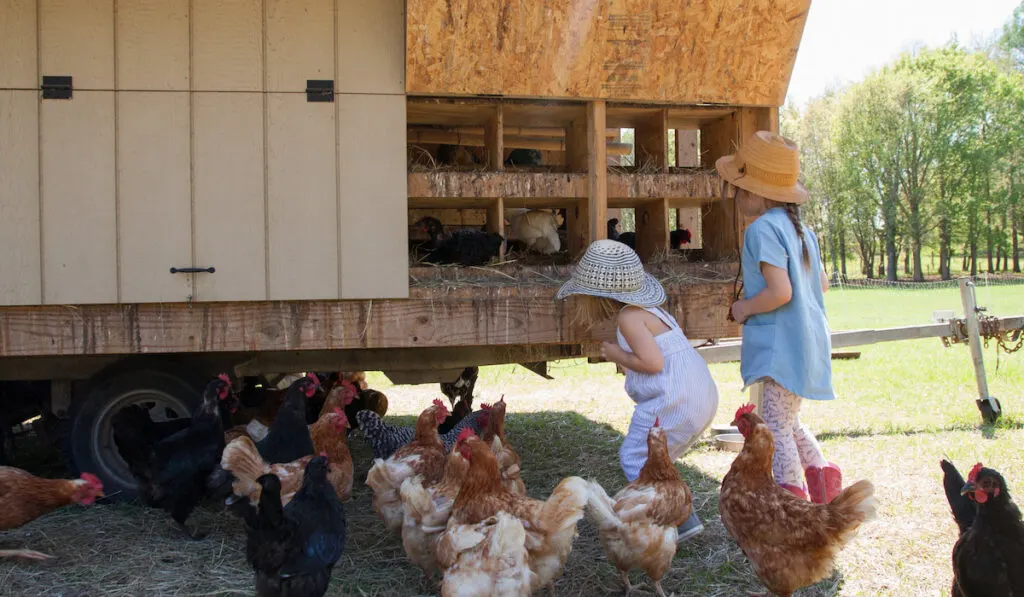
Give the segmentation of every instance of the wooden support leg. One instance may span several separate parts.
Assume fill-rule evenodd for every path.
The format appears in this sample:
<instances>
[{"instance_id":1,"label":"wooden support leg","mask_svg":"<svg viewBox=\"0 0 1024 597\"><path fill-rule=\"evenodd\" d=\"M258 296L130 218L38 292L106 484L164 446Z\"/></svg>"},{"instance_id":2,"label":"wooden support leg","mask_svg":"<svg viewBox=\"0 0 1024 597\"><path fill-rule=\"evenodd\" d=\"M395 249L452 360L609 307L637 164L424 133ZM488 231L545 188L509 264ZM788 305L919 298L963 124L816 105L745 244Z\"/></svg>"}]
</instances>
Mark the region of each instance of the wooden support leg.
<instances>
[{"instance_id":1,"label":"wooden support leg","mask_svg":"<svg viewBox=\"0 0 1024 597\"><path fill-rule=\"evenodd\" d=\"M503 171L504 167L503 124L503 108L501 104L497 104L494 108L494 112L484 128L484 133L489 169L495 171Z\"/></svg>"},{"instance_id":2,"label":"wooden support leg","mask_svg":"<svg viewBox=\"0 0 1024 597\"><path fill-rule=\"evenodd\" d=\"M635 208L636 228L637 232L636 241L636 250L641 259L646 262L652 258L667 255L669 251L669 211L667 199L657 199L640 205Z\"/></svg>"},{"instance_id":3,"label":"wooden support leg","mask_svg":"<svg viewBox=\"0 0 1024 597\"><path fill-rule=\"evenodd\" d=\"M992 423L1001 416L1001 406L998 400L992 397L989 393L984 365L981 339L979 335L980 330L976 300L973 282L967 277L963 277L958 280L965 317L967 324L967 338L974 368L979 397L976 403L986 423Z\"/></svg>"}]
</instances>

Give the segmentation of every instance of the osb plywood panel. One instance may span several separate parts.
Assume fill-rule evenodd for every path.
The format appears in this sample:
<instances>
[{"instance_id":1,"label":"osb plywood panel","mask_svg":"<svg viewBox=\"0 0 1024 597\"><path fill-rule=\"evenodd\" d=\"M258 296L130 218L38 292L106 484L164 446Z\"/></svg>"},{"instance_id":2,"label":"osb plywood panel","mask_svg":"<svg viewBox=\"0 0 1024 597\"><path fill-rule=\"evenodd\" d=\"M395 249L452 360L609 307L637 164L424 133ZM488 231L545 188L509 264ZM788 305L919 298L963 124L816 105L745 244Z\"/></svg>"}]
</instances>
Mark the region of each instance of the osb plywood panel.
<instances>
[{"instance_id":1,"label":"osb plywood panel","mask_svg":"<svg viewBox=\"0 0 1024 597\"><path fill-rule=\"evenodd\" d=\"M117 48L117 89L128 90L166 90L189 91L189 0L118 0L116 16Z\"/></svg>"},{"instance_id":2,"label":"osb plywood panel","mask_svg":"<svg viewBox=\"0 0 1024 597\"><path fill-rule=\"evenodd\" d=\"M266 299L266 272L263 98L260 93L194 93L193 108L193 149L194 237L195 267L216 267L215 273L196 273L196 298L203 301L262 300Z\"/></svg>"},{"instance_id":3,"label":"osb plywood panel","mask_svg":"<svg viewBox=\"0 0 1024 597\"><path fill-rule=\"evenodd\" d=\"M305 90L307 79L334 79L335 46L334 41L334 0L266 0L266 90L273 92L301 92Z\"/></svg>"},{"instance_id":4,"label":"osb plywood panel","mask_svg":"<svg viewBox=\"0 0 1024 597\"><path fill-rule=\"evenodd\" d=\"M114 86L114 25L113 0L39 0L39 27L40 67L42 75L72 75L74 90L112 90Z\"/></svg>"},{"instance_id":5,"label":"osb plywood panel","mask_svg":"<svg viewBox=\"0 0 1024 597\"><path fill-rule=\"evenodd\" d=\"M338 76L335 90L350 93L404 94L405 90L405 0L337 0L337 20Z\"/></svg>"},{"instance_id":6,"label":"osb plywood panel","mask_svg":"<svg viewBox=\"0 0 1024 597\"><path fill-rule=\"evenodd\" d=\"M337 164L335 148L335 105L331 103L307 103L305 94L275 93L267 97L267 116L268 248L269 299L273 300L339 298L338 271L338 239Z\"/></svg>"},{"instance_id":7,"label":"osb plywood panel","mask_svg":"<svg viewBox=\"0 0 1024 597\"><path fill-rule=\"evenodd\" d=\"M263 87L263 0L205 0L193 1L192 28L192 52L194 89L198 91L261 91Z\"/></svg>"},{"instance_id":8,"label":"osb plywood panel","mask_svg":"<svg viewBox=\"0 0 1024 597\"><path fill-rule=\"evenodd\" d=\"M37 9L35 0L0 0L0 58L0 89L30 89L38 86L40 81L37 77Z\"/></svg>"},{"instance_id":9,"label":"osb plywood panel","mask_svg":"<svg viewBox=\"0 0 1024 597\"><path fill-rule=\"evenodd\" d=\"M520 0L407 0L407 92L466 95L489 94L523 97L601 98L687 103L714 102L748 105L782 105L811 0L700 0L692 3L675 0L562 0L550 2L524 2Z\"/></svg>"},{"instance_id":10,"label":"osb plywood panel","mask_svg":"<svg viewBox=\"0 0 1024 597\"><path fill-rule=\"evenodd\" d=\"M0 256L0 305L37 304L41 303L41 276L39 224L38 137L38 91L10 91L0 90Z\"/></svg>"},{"instance_id":11,"label":"osb plywood panel","mask_svg":"<svg viewBox=\"0 0 1024 597\"><path fill-rule=\"evenodd\" d=\"M546 344L586 342L592 339L586 331L571 327L566 301L554 301L557 286L470 286L448 290L437 288L411 288L409 300L395 300L216 303L83 306L79 308L51 307L13 307L0 310L0 357L39 355L50 356L195 352L291 351L360 348L418 348L458 346ZM739 327L726 320L732 289L731 281L699 284L665 284L668 298L665 308L673 314L690 339L736 336Z\"/></svg>"},{"instance_id":12,"label":"osb plywood panel","mask_svg":"<svg viewBox=\"0 0 1024 597\"><path fill-rule=\"evenodd\" d=\"M188 95L180 93L140 92L125 91L118 94L117 171L119 209L118 215L120 300L127 302L183 301L192 294L191 275L169 273L170 267L192 267L190 161L190 112Z\"/></svg>"},{"instance_id":13,"label":"osb plywood panel","mask_svg":"<svg viewBox=\"0 0 1024 597\"><path fill-rule=\"evenodd\" d=\"M75 89L73 101L44 101L40 103L41 174L43 285L44 303L55 304L113 302L117 300L117 254L116 223L114 91L82 91Z\"/></svg>"},{"instance_id":14,"label":"osb plywood panel","mask_svg":"<svg viewBox=\"0 0 1024 597\"><path fill-rule=\"evenodd\" d=\"M408 296L408 247L406 169L406 100L402 95L352 95L340 94L335 97L338 104L338 120L341 287L342 298L403 298Z\"/></svg>"}]
</instances>

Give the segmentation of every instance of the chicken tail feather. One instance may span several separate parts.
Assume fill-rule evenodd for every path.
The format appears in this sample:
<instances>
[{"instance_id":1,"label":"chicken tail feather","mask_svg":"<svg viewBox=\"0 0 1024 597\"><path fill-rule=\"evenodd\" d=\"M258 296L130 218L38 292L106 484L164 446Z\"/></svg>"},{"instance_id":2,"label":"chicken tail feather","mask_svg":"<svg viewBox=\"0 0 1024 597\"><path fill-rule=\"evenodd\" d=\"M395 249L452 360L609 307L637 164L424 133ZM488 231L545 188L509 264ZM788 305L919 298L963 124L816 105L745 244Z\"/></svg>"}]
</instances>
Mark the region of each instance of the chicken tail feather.
<instances>
[{"instance_id":1,"label":"chicken tail feather","mask_svg":"<svg viewBox=\"0 0 1024 597\"><path fill-rule=\"evenodd\" d=\"M432 500L428 492L423 486L422 481L422 477L416 476L404 480L401 486L400 491L401 498L407 515L411 516L415 520L422 521L424 517L428 515L432 509Z\"/></svg>"},{"instance_id":2,"label":"chicken tail feather","mask_svg":"<svg viewBox=\"0 0 1024 597\"><path fill-rule=\"evenodd\" d=\"M241 496L247 496L255 500L260 490L257 480L261 476L271 472L271 467L262 459L254 442L249 437L243 436L234 440L225 447L222 455L221 466L224 470L229 471L234 475L235 479L232 485L232 489L235 494Z\"/></svg>"},{"instance_id":3,"label":"chicken tail feather","mask_svg":"<svg viewBox=\"0 0 1024 597\"><path fill-rule=\"evenodd\" d=\"M861 480L845 489L829 504L829 508L841 518L841 526L850 531L855 530L860 524L876 518L876 502L874 496L874 486L869 480Z\"/></svg>"},{"instance_id":4,"label":"chicken tail feather","mask_svg":"<svg viewBox=\"0 0 1024 597\"><path fill-rule=\"evenodd\" d=\"M587 481L579 477L567 477L558 484L544 505L541 516L548 524L548 532L555 532L574 526L583 516L585 507L588 501L589 494Z\"/></svg>"},{"instance_id":5,"label":"chicken tail feather","mask_svg":"<svg viewBox=\"0 0 1024 597\"><path fill-rule=\"evenodd\" d=\"M590 517L597 525L600 530L610 530L619 528L622 524L620 519L614 511L614 503L602 486L593 480L588 483L588 501Z\"/></svg>"}]
</instances>

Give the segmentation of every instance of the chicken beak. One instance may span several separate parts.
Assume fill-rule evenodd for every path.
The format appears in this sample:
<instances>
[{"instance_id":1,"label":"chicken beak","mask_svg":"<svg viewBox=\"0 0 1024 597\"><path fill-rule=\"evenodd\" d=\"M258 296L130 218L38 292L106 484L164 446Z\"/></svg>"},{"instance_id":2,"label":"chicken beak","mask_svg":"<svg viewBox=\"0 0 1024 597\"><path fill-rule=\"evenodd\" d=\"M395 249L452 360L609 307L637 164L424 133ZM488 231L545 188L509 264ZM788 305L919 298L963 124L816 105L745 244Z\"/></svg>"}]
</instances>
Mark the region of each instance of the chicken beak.
<instances>
[{"instance_id":1,"label":"chicken beak","mask_svg":"<svg viewBox=\"0 0 1024 597\"><path fill-rule=\"evenodd\" d=\"M977 487L976 483L970 481L965 484L961 490L961 496L967 495L968 493L972 493L977 491Z\"/></svg>"}]
</instances>

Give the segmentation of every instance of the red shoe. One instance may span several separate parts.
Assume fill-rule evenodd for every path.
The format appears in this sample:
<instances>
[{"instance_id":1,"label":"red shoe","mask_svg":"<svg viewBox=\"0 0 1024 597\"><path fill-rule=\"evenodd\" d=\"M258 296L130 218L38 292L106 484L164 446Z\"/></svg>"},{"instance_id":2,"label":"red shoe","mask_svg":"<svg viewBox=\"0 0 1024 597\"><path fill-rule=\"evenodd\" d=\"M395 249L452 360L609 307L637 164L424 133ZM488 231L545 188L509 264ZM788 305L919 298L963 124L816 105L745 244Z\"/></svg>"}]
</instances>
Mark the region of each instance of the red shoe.
<instances>
[{"instance_id":1,"label":"red shoe","mask_svg":"<svg viewBox=\"0 0 1024 597\"><path fill-rule=\"evenodd\" d=\"M830 462L824 467L806 467L805 474L807 481L808 491L811 501L817 504L824 504L829 503L842 491L842 475L838 466Z\"/></svg>"},{"instance_id":2,"label":"red shoe","mask_svg":"<svg viewBox=\"0 0 1024 597\"><path fill-rule=\"evenodd\" d=\"M801 488L788 484L779 484L779 486L788 491L800 499L806 501L808 500L808 494Z\"/></svg>"}]
</instances>

